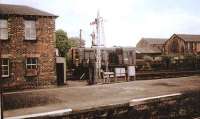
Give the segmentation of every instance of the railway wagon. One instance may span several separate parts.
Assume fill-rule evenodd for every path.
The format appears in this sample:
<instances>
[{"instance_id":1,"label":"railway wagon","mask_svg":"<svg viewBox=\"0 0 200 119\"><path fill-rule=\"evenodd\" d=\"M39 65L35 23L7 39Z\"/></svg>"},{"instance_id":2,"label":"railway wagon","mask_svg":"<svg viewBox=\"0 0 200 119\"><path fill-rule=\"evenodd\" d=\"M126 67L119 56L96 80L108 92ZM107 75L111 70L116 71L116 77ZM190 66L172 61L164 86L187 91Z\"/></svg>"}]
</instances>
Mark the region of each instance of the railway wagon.
<instances>
[{"instance_id":1,"label":"railway wagon","mask_svg":"<svg viewBox=\"0 0 200 119\"><path fill-rule=\"evenodd\" d=\"M128 75L128 69L130 66L134 67L136 62L136 57L135 48L133 47L109 47L111 48L106 47L102 47L101 50L101 67L102 71L107 72L111 72L116 73L116 69L119 68L123 69L125 70L124 75ZM78 78L82 77L82 75L86 73L88 68L94 64L96 60L95 57L95 53L96 51L94 47L90 48L72 48L70 53L71 57L71 68L73 72L72 75L77 77ZM85 77L87 78L88 76L86 75Z\"/></svg>"}]
</instances>

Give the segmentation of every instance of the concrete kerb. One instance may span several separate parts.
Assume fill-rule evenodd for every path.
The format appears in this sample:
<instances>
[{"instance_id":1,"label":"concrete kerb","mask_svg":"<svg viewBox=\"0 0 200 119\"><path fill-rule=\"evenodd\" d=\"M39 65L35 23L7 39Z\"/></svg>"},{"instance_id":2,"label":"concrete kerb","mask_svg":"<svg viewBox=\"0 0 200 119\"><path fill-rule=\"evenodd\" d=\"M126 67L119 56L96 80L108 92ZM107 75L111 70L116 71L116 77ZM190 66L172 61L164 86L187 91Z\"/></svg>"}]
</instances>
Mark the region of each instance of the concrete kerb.
<instances>
[{"instance_id":1,"label":"concrete kerb","mask_svg":"<svg viewBox=\"0 0 200 119\"><path fill-rule=\"evenodd\" d=\"M159 95L160 96L147 97L143 98L133 99L129 101L129 106L131 107L139 104L148 103L149 101L158 100L158 99L161 100L163 99L164 100L167 98L174 98L178 96L181 96L183 94L181 93L173 93L173 94Z\"/></svg>"},{"instance_id":2,"label":"concrete kerb","mask_svg":"<svg viewBox=\"0 0 200 119\"><path fill-rule=\"evenodd\" d=\"M4 119L22 119L35 118L50 117L56 117L66 115L71 113L72 111L72 109L65 109L61 110L51 111L49 112L39 113L27 115L18 116L14 117L8 117Z\"/></svg>"}]
</instances>

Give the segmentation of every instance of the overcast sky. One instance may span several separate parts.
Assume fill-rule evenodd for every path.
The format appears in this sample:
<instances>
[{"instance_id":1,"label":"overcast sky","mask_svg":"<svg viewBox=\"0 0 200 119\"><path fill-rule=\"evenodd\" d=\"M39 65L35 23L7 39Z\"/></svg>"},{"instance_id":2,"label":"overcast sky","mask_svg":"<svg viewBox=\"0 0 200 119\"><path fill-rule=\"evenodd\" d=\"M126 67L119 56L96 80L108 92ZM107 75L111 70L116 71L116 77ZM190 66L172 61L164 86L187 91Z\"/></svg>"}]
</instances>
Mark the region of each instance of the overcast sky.
<instances>
[{"instance_id":1,"label":"overcast sky","mask_svg":"<svg viewBox=\"0 0 200 119\"><path fill-rule=\"evenodd\" d=\"M90 34L92 31L92 27L89 25L91 21L93 21L96 16L98 10L100 10L100 14L105 20L104 28L106 41L106 46L135 46L139 40L143 37L151 37L168 38L174 33L200 34L200 0L0 0L1 3L12 4L19 4L31 6L49 12L53 13L59 16L56 21L56 29L63 29L67 32L69 37L75 36L79 36L79 29L83 29L83 37L86 41L86 45L89 46L91 45L91 41Z\"/></svg>"}]
</instances>

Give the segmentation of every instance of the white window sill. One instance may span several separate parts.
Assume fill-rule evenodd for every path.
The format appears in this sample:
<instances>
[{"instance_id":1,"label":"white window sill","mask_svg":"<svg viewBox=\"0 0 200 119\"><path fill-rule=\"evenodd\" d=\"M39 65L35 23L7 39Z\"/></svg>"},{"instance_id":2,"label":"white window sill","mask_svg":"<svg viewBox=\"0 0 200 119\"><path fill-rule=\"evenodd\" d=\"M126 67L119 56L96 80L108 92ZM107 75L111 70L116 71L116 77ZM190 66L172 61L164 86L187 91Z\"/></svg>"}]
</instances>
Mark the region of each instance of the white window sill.
<instances>
[{"instance_id":1,"label":"white window sill","mask_svg":"<svg viewBox=\"0 0 200 119\"><path fill-rule=\"evenodd\" d=\"M1 39L0 37L0 40L4 41L8 40L8 38L6 39Z\"/></svg>"},{"instance_id":2,"label":"white window sill","mask_svg":"<svg viewBox=\"0 0 200 119\"><path fill-rule=\"evenodd\" d=\"M8 78L10 76L8 75L2 75L2 78Z\"/></svg>"}]
</instances>

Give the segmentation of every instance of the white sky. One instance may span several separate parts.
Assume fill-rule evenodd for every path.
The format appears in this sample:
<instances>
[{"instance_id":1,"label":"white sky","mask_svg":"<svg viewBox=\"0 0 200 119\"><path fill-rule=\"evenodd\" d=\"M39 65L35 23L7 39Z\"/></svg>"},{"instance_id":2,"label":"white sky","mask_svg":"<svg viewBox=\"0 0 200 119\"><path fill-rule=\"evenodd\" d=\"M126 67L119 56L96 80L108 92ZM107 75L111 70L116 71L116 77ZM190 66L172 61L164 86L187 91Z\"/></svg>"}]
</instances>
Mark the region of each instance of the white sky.
<instances>
[{"instance_id":1,"label":"white sky","mask_svg":"<svg viewBox=\"0 0 200 119\"><path fill-rule=\"evenodd\" d=\"M168 38L174 33L200 34L200 13L199 0L0 0L1 3L12 4L19 4L31 6L45 11L53 13L59 16L56 21L56 29L62 29L67 32L69 37L75 36L79 36L79 29L83 29L83 37L86 41L86 45L89 46L91 45L91 41L90 34L92 31L92 27L89 25L91 21L93 21L96 16L98 10L100 10L100 14L105 20L104 28L107 46L135 46L138 41L143 37L153 37Z\"/></svg>"}]
</instances>

